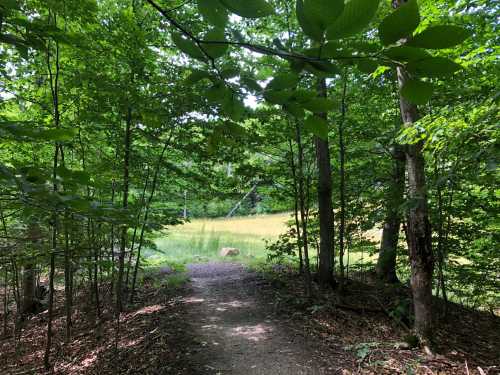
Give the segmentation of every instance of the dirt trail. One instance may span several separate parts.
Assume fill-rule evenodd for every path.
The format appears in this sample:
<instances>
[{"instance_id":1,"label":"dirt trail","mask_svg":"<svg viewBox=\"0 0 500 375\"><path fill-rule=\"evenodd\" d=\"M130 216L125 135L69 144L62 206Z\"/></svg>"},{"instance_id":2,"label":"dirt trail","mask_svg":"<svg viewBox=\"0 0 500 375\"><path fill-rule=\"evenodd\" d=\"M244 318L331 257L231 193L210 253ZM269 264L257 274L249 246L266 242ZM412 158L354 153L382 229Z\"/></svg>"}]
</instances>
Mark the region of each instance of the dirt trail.
<instances>
[{"instance_id":1,"label":"dirt trail","mask_svg":"<svg viewBox=\"0 0 500 375\"><path fill-rule=\"evenodd\" d=\"M246 270L242 265L229 263L210 263L189 266L189 271L192 282L191 292L184 298L187 312L185 318L199 344L196 348L191 348L190 353L193 362L202 374L297 375L332 374L341 373L342 365L332 356L329 348L329 356L322 352L322 345L305 334L298 334L288 328L285 318L274 315L275 310L273 301L266 301L259 297L259 288L263 284L254 274Z\"/></svg>"}]
</instances>

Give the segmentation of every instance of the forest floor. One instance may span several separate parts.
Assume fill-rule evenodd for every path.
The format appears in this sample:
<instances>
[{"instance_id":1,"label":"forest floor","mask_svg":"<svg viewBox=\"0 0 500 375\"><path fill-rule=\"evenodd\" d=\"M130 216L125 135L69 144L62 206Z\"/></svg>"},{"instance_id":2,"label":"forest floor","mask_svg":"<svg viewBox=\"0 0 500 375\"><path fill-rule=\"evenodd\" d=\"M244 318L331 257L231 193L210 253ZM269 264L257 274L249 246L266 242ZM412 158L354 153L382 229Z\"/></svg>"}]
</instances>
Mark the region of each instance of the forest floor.
<instances>
[{"instance_id":1,"label":"forest floor","mask_svg":"<svg viewBox=\"0 0 500 375\"><path fill-rule=\"evenodd\" d=\"M351 281L342 297L333 292L319 293L312 304L303 296L301 284L295 273L285 267L270 268L272 274L255 272L237 263L214 262L188 266L190 282L176 288L169 287L169 271L161 271L146 281L135 301L122 315L118 334L111 310L102 310L101 325L95 326L95 317L90 310L75 310L75 326L71 341L64 345L64 324L61 289L56 295L59 308L56 312L54 348L51 356L54 374L103 374L232 375L382 374L499 374L500 321L490 315L467 310L455 305L449 307L448 315L436 332L439 355L427 356L417 349L407 349L402 343L406 330L387 315L387 306L404 297L405 291L382 291L373 286ZM25 322L17 351L12 336L0 341L0 374L43 374L42 365L46 313L41 313Z\"/></svg>"}]
</instances>

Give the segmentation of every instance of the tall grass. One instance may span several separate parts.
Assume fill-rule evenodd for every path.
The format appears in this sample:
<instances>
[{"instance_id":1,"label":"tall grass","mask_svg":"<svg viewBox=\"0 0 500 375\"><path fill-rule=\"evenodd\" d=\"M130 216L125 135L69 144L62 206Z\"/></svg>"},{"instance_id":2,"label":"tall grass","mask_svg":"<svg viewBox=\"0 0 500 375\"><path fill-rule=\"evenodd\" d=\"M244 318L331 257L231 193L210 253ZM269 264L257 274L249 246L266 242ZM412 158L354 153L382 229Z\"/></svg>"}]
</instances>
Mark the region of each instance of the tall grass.
<instances>
[{"instance_id":1,"label":"tall grass","mask_svg":"<svg viewBox=\"0 0 500 375\"><path fill-rule=\"evenodd\" d=\"M260 215L227 219L199 219L178 227L159 233L155 241L158 251L147 250L145 254L149 261L154 263L163 262L181 262L185 263L210 261L223 259L219 256L220 249L224 247L233 247L240 250L240 255L229 259L239 261L246 261L254 259L264 259L267 255L265 248L265 240L274 240L286 230L286 223L289 218L289 214L274 214L270 215Z\"/></svg>"},{"instance_id":2,"label":"tall grass","mask_svg":"<svg viewBox=\"0 0 500 375\"><path fill-rule=\"evenodd\" d=\"M292 218L288 212L280 214L259 215L224 219L196 219L187 224L164 231L159 232L155 241L158 251L147 250L145 254L150 265L156 265L176 263L190 263L220 260L229 260L250 263L266 260L268 254L265 248L265 240L272 241L287 230L286 223ZM349 261L350 265L373 262L377 258L358 251L350 254ZM218 255L222 247L233 247L240 250L240 255L236 257L222 258ZM370 240L377 241L379 234L379 230L373 230L366 233ZM310 249L312 267L317 263L315 251ZM343 262L347 265L347 254Z\"/></svg>"}]
</instances>

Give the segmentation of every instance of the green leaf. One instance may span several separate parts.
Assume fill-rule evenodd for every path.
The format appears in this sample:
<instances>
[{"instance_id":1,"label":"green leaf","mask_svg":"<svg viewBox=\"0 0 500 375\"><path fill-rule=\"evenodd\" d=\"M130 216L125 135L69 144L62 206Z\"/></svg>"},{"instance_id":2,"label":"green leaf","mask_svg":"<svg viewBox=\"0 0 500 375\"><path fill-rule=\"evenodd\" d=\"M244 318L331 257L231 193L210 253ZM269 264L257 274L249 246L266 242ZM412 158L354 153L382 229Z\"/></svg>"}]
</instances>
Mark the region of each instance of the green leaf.
<instances>
[{"instance_id":1,"label":"green leaf","mask_svg":"<svg viewBox=\"0 0 500 375\"><path fill-rule=\"evenodd\" d=\"M414 47L410 47L405 45L402 46L392 47L384 51L383 54L393 60L400 61L407 61L405 62L416 60L428 58L433 57L429 53L422 49Z\"/></svg>"},{"instance_id":2,"label":"green leaf","mask_svg":"<svg viewBox=\"0 0 500 375\"><path fill-rule=\"evenodd\" d=\"M205 20L207 22L217 27L223 28L227 25L228 21L228 13L226 8L222 6L219 0L198 0L198 10Z\"/></svg>"},{"instance_id":3,"label":"green leaf","mask_svg":"<svg viewBox=\"0 0 500 375\"><path fill-rule=\"evenodd\" d=\"M346 3L343 11L339 18L334 21L327 29L327 39L331 40L348 37L356 34L362 31L368 26L378 10L380 0L352 0Z\"/></svg>"},{"instance_id":4,"label":"green leaf","mask_svg":"<svg viewBox=\"0 0 500 375\"><path fill-rule=\"evenodd\" d=\"M332 63L325 61L311 61L306 63L305 68L310 72L321 78L334 77L341 74L341 73L337 66Z\"/></svg>"},{"instance_id":5,"label":"green leaf","mask_svg":"<svg viewBox=\"0 0 500 375\"><path fill-rule=\"evenodd\" d=\"M442 57L432 57L425 59L410 61L407 66L408 71L416 74L422 77L442 77L451 75L458 71L462 69L462 66L449 59Z\"/></svg>"},{"instance_id":6,"label":"green leaf","mask_svg":"<svg viewBox=\"0 0 500 375\"><path fill-rule=\"evenodd\" d=\"M328 124L326 120L320 117L316 116L309 116L304 122L304 128L316 136L324 140L328 140Z\"/></svg>"},{"instance_id":7,"label":"green leaf","mask_svg":"<svg viewBox=\"0 0 500 375\"><path fill-rule=\"evenodd\" d=\"M70 141L75 137L77 133L75 129L46 129L41 131L40 130L39 137L45 140L60 142Z\"/></svg>"},{"instance_id":8,"label":"green leaf","mask_svg":"<svg viewBox=\"0 0 500 375\"><path fill-rule=\"evenodd\" d=\"M417 47L432 49L441 49L453 47L460 44L465 40L471 36L471 32L468 30L459 26L451 25L442 25L438 26L430 27L420 33L414 36L413 39L408 42L407 45Z\"/></svg>"},{"instance_id":9,"label":"green leaf","mask_svg":"<svg viewBox=\"0 0 500 375\"><path fill-rule=\"evenodd\" d=\"M269 3L264 0L220 0L223 5L230 11L242 17L247 18L258 18L268 16L274 13L274 9Z\"/></svg>"},{"instance_id":10,"label":"green leaf","mask_svg":"<svg viewBox=\"0 0 500 375\"><path fill-rule=\"evenodd\" d=\"M266 89L269 90L279 90L295 88L297 85L299 81L299 76L293 73L281 73L283 74L279 74L267 85Z\"/></svg>"},{"instance_id":11,"label":"green leaf","mask_svg":"<svg viewBox=\"0 0 500 375\"><path fill-rule=\"evenodd\" d=\"M296 11L297 17L299 24L306 35L315 40L320 41L323 39L324 30L322 30L320 26L316 23L309 19L305 12L304 4L303 0L297 0L296 5Z\"/></svg>"},{"instance_id":12,"label":"green leaf","mask_svg":"<svg viewBox=\"0 0 500 375\"><path fill-rule=\"evenodd\" d=\"M213 44L203 43L202 46L203 49L211 58L216 59L223 56L227 51L229 46L226 44ZM224 30L219 28L214 29L209 31L204 37L204 41L219 42L225 42Z\"/></svg>"},{"instance_id":13,"label":"green leaf","mask_svg":"<svg viewBox=\"0 0 500 375\"><path fill-rule=\"evenodd\" d=\"M231 95L230 91L222 82L218 82L205 91L205 96L207 100L213 103L223 103L227 96Z\"/></svg>"},{"instance_id":14,"label":"green leaf","mask_svg":"<svg viewBox=\"0 0 500 375\"><path fill-rule=\"evenodd\" d=\"M245 87L251 91L260 92L262 91L262 88L254 78L248 77L241 77L241 81Z\"/></svg>"},{"instance_id":15,"label":"green leaf","mask_svg":"<svg viewBox=\"0 0 500 375\"><path fill-rule=\"evenodd\" d=\"M178 33L172 33L172 39L175 44L180 50L188 55L193 58L200 60L206 60L206 57L198 46L193 41L182 36Z\"/></svg>"},{"instance_id":16,"label":"green leaf","mask_svg":"<svg viewBox=\"0 0 500 375\"><path fill-rule=\"evenodd\" d=\"M292 100L293 100L301 104L303 104L311 100L311 98L317 97L316 96L316 91L310 90L301 89L297 89L293 91Z\"/></svg>"},{"instance_id":17,"label":"green leaf","mask_svg":"<svg viewBox=\"0 0 500 375\"><path fill-rule=\"evenodd\" d=\"M344 0L303 0L303 7L304 13L307 19L311 22L315 23L321 30L323 34L326 29L336 20L337 20L342 13L344 9Z\"/></svg>"},{"instance_id":18,"label":"green leaf","mask_svg":"<svg viewBox=\"0 0 500 375\"><path fill-rule=\"evenodd\" d=\"M208 72L200 70L193 70L186 80L185 82L188 84L194 84L204 79L211 79L212 75Z\"/></svg>"},{"instance_id":19,"label":"green leaf","mask_svg":"<svg viewBox=\"0 0 500 375\"><path fill-rule=\"evenodd\" d=\"M237 96L233 94L231 95L227 95L225 99L222 104L222 109L225 114L233 120L237 121L241 120L245 110L244 104L241 101Z\"/></svg>"},{"instance_id":20,"label":"green leaf","mask_svg":"<svg viewBox=\"0 0 500 375\"><path fill-rule=\"evenodd\" d=\"M303 102L304 109L305 108L310 111L316 113L325 113L334 109L335 107L335 102L331 100L326 98L322 98L318 97L319 98L314 98L304 103Z\"/></svg>"},{"instance_id":21,"label":"green leaf","mask_svg":"<svg viewBox=\"0 0 500 375\"><path fill-rule=\"evenodd\" d=\"M393 12L383 19L379 27L379 35L381 42L385 45L393 44L403 38L411 36L411 33L416 29L420 22L420 15L417 0L408 0L408 2L404 3Z\"/></svg>"},{"instance_id":22,"label":"green leaf","mask_svg":"<svg viewBox=\"0 0 500 375\"><path fill-rule=\"evenodd\" d=\"M206 56L204 55L202 51L193 41L182 36L178 33L172 33L172 40L179 49L187 55L195 59L202 60L206 60Z\"/></svg>"},{"instance_id":23,"label":"green leaf","mask_svg":"<svg viewBox=\"0 0 500 375\"><path fill-rule=\"evenodd\" d=\"M287 90L266 90L264 93L264 98L269 102L273 104L277 104L282 105L286 103L292 96L294 92Z\"/></svg>"},{"instance_id":24,"label":"green leaf","mask_svg":"<svg viewBox=\"0 0 500 375\"><path fill-rule=\"evenodd\" d=\"M301 119L305 118L305 113L304 108L296 103L290 102L288 103L287 103L283 106L284 110L296 118Z\"/></svg>"},{"instance_id":25,"label":"green leaf","mask_svg":"<svg viewBox=\"0 0 500 375\"><path fill-rule=\"evenodd\" d=\"M324 44L321 50L321 58L332 59L340 59L340 58L344 59L353 56L353 52L345 47L336 42L329 42ZM317 52L314 56L318 56Z\"/></svg>"},{"instance_id":26,"label":"green leaf","mask_svg":"<svg viewBox=\"0 0 500 375\"><path fill-rule=\"evenodd\" d=\"M370 74L374 72L378 67L379 63L377 59L369 58L365 58L367 59L360 59L356 60L356 64L359 70L364 73Z\"/></svg>"},{"instance_id":27,"label":"green leaf","mask_svg":"<svg viewBox=\"0 0 500 375\"><path fill-rule=\"evenodd\" d=\"M227 68L229 69L224 69L220 74L223 78L228 79L233 78L240 75L240 69L234 68Z\"/></svg>"},{"instance_id":28,"label":"green leaf","mask_svg":"<svg viewBox=\"0 0 500 375\"><path fill-rule=\"evenodd\" d=\"M402 96L410 102L414 104L421 105L426 104L431 97L433 92L433 85L430 83L414 79L409 79L411 80L406 81L401 90Z\"/></svg>"}]
</instances>

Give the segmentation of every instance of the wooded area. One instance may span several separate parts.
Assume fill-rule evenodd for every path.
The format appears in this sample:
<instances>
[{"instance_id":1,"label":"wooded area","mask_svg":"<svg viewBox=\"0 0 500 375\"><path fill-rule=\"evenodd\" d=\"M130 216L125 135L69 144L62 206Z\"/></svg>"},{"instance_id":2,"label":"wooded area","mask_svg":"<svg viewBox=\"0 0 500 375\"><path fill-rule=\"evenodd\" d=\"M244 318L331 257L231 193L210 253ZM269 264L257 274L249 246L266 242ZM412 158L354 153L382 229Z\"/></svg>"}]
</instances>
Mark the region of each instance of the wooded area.
<instances>
[{"instance_id":1,"label":"wooded area","mask_svg":"<svg viewBox=\"0 0 500 375\"><path fill-rule=\"evenodd\" d=\"M276 212L292 212L289 229L268 246L269 262L293 267L300 277L293 279L311 306L325 292L348 296L353 280L364 281L367 274L379 285L401 287L411 291L403 325L410 331L407 342L430 353L440 352L436 331L451 309L483 314L498 329L500 290L498 157L499 153L499 3L489 0L4 0L0 1L0 266L4 349L9 345L16 354L3 357L0 366L14 372L30 318L43 313L44 341L43 367L30 373L53 371L62 346L72 343L83 312L98 341L105 322L113 322L118 348L122 317L142 294L145 251L154 250L157 233L194 217L217 217ZM367 272L348 261L358 251L377 260ZM371 242L365 233L378 226L382 231L380 243ZM381 311L393 317L405 306L404 302L389 311L384 304ZM370 303L361 299L346 308L367 307Z\"/></svg>"}]
</instances>

